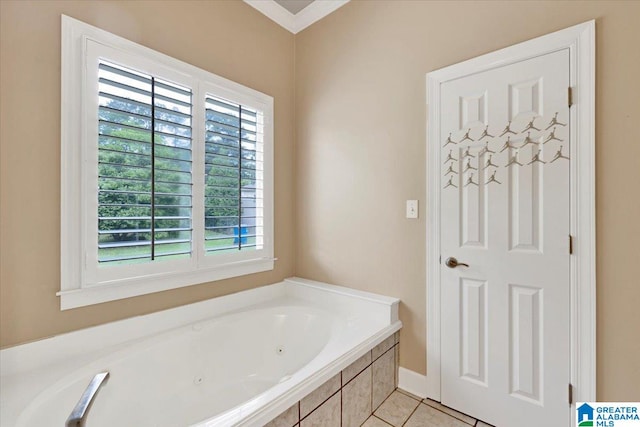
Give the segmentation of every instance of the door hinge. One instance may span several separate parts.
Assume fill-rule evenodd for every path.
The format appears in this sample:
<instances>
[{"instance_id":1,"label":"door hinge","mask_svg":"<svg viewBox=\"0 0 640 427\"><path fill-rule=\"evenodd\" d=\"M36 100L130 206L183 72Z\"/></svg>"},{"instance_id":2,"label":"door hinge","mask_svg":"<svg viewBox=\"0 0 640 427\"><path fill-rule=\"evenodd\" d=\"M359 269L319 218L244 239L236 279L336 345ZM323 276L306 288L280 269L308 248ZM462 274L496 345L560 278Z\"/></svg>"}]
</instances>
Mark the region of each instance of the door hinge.
<instances>
[{"instance_id":1,"label":"door hinge","mask_svg":"<svg viewBox=\"0 0 640 427\"><path fill-rule=\"evenodd\" d=\"M572 384L569 384L568 387L568 396L569 404L572 405L573 403L573 388Z\"/></svg>"},{"instance_id":2,"label":"door hinge","mask_svg":"<svg viewBox=\"0 0 640 427\"><path fill-rule=\"evenodd\" d=\"M573 104L573 94L572 87L568 87L568 107L571 107Z\"/></svg>"},{"instance_id":3,"label":"door hinge","mask_svg":"<svg viewBox=\"0 0 640 427\"><path fill-rule=\"evenodd\" d=\"M573 254L573 239L572 235L569 235L569 254Z\"/></svg>"}]
</instances>

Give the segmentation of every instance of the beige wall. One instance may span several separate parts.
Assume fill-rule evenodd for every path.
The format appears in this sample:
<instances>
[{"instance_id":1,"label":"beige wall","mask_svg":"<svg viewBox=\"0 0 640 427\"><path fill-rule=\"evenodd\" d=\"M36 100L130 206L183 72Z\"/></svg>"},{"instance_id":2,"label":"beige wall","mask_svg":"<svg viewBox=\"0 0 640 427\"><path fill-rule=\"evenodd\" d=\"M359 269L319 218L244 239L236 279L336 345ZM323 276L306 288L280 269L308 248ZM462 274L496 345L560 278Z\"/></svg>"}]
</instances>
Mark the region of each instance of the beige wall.
<instances>
[{"instance_id":1,"label":"beige wall","mask_svg":"<svg viewBox=\"0 0 640 427\"><path fill-rule=\"evenodd\" d=\"M640 118L640 2L591 1L547 2L361 1L355 0L296 36L296 98L297 132L296 146L297 210L297 252L296 271L298 275L396 296L402 298L401 317L405 325L401 340L401 366L425 373L425 212L418 221L404 219L404 200L418 198L425 207L425 74L430 71L525 40L595 18L597 22L597 228L598 400L640 400L640 282L637 270L640 263L640 221L640 145L638 137Z\"/></svg>"},{"instance_id":2,"label":"beige wall","mask_svg":"<svg viewBox=\"0 0 640 427\"><path fill-rule=\"evenodd\" d=\"M294 36L241 1L174 1L145 2L139 1L104 2L4 1L0 1L0 154L1 158L0 263L0 345L4 347L76 329L159 310L275 282L292 275L294 270L294 195L293 84ZM276 267L274 271L61 312L56 294L60 287L60 165L60 14L68 15L273 96L275 100L275 241Z\"/></svg>"}]
</instances>

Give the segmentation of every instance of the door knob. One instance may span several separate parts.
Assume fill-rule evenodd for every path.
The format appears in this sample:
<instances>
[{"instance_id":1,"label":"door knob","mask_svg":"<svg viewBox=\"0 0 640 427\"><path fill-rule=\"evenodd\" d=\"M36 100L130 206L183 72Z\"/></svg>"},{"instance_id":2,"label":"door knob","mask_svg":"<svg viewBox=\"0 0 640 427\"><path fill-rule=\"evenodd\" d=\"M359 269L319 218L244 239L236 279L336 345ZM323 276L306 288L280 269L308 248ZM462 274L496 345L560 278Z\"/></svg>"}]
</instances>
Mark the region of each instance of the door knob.
<instances>
[{"instance_id":1,"label":"door knob","mask_svg":"<svg viewBox=\"0 0 640 427\"><path fill-rule=\"evenodd\" d=\"M450 257L445 260L445 265L450 268L455 268L459 266L462 266L469 267L469 265L465 263L461 263L454 257Z\"/></svg>"}]
</instances>

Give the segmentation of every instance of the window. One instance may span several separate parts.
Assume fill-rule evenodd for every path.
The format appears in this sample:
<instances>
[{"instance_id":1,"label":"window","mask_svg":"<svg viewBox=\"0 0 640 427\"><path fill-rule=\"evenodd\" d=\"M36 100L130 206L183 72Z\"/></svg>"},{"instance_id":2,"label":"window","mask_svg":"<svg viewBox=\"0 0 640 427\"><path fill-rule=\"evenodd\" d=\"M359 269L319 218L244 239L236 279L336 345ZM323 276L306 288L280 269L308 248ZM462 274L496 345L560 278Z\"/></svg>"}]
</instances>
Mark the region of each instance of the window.
<instances>
[{"instance_id":1,"label":"window","mask_svg":"<svg viewBox=\"0 0 640 427\"><path fill-rule=\"evenodd\" d=\"M144 262L189 256L191 252L192 226L192 93L189 88L177 86L157 78L99 59L98 72L98 216L98 263L105 266Z\"/></svg>"},{"instance_id":2,"label":"window","mask_svg":"<svg viewBox=\"0 0 640 427\"><path fill-rule=\"evenodd\" d=\"M272 134L273 98L73 19L63 16L62 51L62 204L61 308L65 309L273 269L273 173Z\"/></svg>"},{"instance_id":3,"label":"window","mask_svg":"<svg viewBox=\"0 0 640 427\"><path fill-rule=\"evenodd\" d=\"M205 249L207 254L225 253L261 249L264 244L263 208L264 204L264 166L262 136L264 118L262 112L210 95L206 95L205 171Z\"/></svg>"}]
</instances>

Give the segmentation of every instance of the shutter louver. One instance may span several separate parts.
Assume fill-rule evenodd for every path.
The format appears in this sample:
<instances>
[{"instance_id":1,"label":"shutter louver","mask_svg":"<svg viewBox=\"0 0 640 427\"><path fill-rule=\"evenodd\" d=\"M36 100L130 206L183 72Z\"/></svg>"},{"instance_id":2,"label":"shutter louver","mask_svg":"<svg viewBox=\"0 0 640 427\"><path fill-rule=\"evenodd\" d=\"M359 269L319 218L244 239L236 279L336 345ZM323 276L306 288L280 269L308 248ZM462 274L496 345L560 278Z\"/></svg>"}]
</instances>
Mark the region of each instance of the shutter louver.
<instances>
[{"instance_id":1,"label":"shutter louver","mask_svg":"<svg viewBox=\"0 0 640 427\"><path fill-rule=\"evenodd\" d=\"M205 152L205 249L207 254L223 253L262 249L264 244L264 214L263 113L214 96L206 95Z\"/></svg>"},{"instance_id":2,"label":"shutter louver","mask_svg":"<svg viewBox=\"0 0 640 427\"><path fill-rule=\"evenodd\" d=\"M101 60L98 68L99 100L98 164L99 168L98 215L98 258L101 265L147 262L153 260L190 256L192 244L192 93L190 89Z\"/></svg>"}]
</instances>

